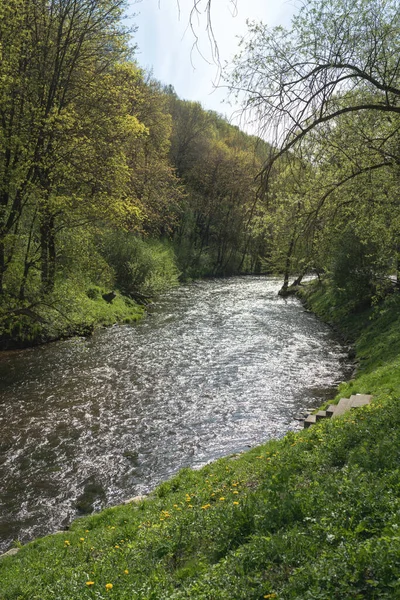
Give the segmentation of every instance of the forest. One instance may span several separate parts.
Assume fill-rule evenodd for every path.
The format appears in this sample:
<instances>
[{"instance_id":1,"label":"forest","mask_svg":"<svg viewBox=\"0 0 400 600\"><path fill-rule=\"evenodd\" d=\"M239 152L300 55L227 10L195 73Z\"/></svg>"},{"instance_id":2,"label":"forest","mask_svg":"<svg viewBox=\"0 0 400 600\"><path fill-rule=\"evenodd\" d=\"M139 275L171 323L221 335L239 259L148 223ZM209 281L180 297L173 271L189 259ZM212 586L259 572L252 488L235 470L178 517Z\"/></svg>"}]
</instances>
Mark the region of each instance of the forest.
<instances>
[{"instance_id":1,"label":"forest","mask_svg":"<svg viewBox=\"0 0 400 600\"><path fill-rule=\"evenodd\" d=\"M123 26L126 3L121 0L12 0L1 5L0 190L0 335L3 345L14 343L30 344L73 332L90 331L97 323L137 319L142 304L178 281L201 277L251 273L283 273L283 293L288 289L291 275L299 282L306 273L324 274L332 281L338 302L358 304L382 297L397 284L399 213L398 193L399 79L398 43L399 17L397 2L376 0L307 2L287 30L253 23L233 65L224 75L232 95L244 98L244 115L260 134L252 137L217 114L203 109L200 104L179 99L171 87L160 84L136 65L131 33Z\"/></svg>"},{"instance_id":2,"label":"forest","mask_svg":"<svg viewBox=\"0 0 400 600\"><path fill-rule=\"evenodd\" d=\"M256 177L268 155L268 145L234 127L218 114L203 110L199 103L180 100L172 88L163 86L136 65L129 32L123 27L124 2L113 0L63 0L41 1L15 0L1 4L0 39L1 46L0 221L0 337L4 346L15 343L27 344L53 339L65 334L90 331L95 324L137 319L141 311L139 306L180 280L212 275L260 272L268 243L265 210Z\"/></svg>"}]
</instances>

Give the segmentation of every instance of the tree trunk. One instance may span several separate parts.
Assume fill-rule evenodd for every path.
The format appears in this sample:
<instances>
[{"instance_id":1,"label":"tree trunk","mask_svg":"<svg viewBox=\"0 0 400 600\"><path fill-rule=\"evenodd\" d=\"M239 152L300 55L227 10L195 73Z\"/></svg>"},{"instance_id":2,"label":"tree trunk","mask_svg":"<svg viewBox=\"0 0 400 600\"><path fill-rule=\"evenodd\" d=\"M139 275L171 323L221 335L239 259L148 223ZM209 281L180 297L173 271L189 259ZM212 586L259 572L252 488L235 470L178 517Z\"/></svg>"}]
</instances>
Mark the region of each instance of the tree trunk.
<instances>
[{"instance_id":1,"label":"tree trunk","mask_svg":"<svg viewBox=\"0 0 400 600\"><path fill-rule=\"evenodd\" d=\"M56 259L55 246L54 215L51 215L47 210L42 216L40 228L41 252L41 276L42 292L45 294L50 293L54 290L55 279Z\"/></svg>"}]
</instances>

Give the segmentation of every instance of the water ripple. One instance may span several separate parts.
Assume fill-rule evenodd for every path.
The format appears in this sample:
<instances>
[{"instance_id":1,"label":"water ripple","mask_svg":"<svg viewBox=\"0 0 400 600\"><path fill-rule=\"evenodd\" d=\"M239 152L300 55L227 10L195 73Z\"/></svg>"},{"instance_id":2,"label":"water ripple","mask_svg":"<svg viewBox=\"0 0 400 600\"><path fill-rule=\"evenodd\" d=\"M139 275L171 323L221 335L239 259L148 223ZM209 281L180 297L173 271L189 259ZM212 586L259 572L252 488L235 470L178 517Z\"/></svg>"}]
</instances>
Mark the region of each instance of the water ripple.
<instances>
[{"instance_id":1,"label":"water ripple","mask_svg":"<svg viewBox=\"0 0 400 600\"><path fill-rule=\"evenodd\" d=\"M346 376L346 353L330 330L304 309L296 299L282 299L276 295L281 282L275 278L250 277L203 281L175 289L161 298L144 321L134 326L118 326L98 331L91 339L73 339L30 350L4 354L0 359L0 549L6 549L15 538L24 541L60 528L77 515L77 504L90 489L95 491L91 498L92 508L97 509L147 491L183 466L198 467L220 456L242 450L299 426L294 419L299 410L320 404L332 391L332 385Z\"/></svg>"}]
</instances>

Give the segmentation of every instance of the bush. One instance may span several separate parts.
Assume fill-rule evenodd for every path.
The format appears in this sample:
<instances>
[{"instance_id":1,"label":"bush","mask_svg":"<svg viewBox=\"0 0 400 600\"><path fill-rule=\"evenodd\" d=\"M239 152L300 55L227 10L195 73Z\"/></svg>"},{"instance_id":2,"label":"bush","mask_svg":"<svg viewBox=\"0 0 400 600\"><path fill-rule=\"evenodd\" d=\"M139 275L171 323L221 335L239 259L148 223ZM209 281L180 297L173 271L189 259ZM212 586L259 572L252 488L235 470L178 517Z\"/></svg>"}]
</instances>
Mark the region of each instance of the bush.
<instances>
[{"instance_id":1,"label":"bush","mask_svg":"<svg viewBox=\"0 0 400 600\"><path fill-rule=\"evenodd\" d=\"M174 252L166 241L144 240L130 233L122 232L114 232L105 236L103 242L103 255L114 271L116 287L124 294L137 298L148 298L157 295L170 287L178 284L179 273L176 263Z\"/></svg>"}]
</instances>

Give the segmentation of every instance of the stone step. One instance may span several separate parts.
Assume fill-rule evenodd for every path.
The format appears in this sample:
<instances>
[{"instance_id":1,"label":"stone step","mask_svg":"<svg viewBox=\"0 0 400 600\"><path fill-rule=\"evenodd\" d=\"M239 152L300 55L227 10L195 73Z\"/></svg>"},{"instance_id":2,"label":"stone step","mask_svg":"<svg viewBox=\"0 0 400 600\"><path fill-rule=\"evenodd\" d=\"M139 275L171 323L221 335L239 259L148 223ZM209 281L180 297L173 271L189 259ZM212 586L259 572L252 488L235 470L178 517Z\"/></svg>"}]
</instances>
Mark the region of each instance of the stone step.
<instances>
[{"instance_id":1,"label":"stone step","mask_svg":"<svg viewBox=\"0 0 400 600\"><path fill-rule=\"evenodd\" d=\"M351 408L356 408L369 404L371 401L372 397L371 395L361 394L355 394L357 395L353 395L350 397L351 403Z\"/></svg>"},{"instance_id":2,"label":"stone step","mask_svg":"<svg viewBox=\"0 0 400 600\"><path fill-rule=\"evenodd\" d=\"M351 409L360 407L370 403L373 396L366 394L356 394L348 398L341 398L337 405L332 404L325 410L320 410L315 414L309 414L304 421L304 428L307 428L324 418L337 417L343 414Z\"/></svg>"},{"instance_id":3,"label":"stone step","mask_svg":"<svg viewBox=\"0 0 400 600\"><path fill-rule=\"evenodd\" d=\"M307 428L316 423L317 421L316 415L311 415L313 414L309 415L308 416L304 421L304 428Z\"/></svg>"},{"instance_id":4,"label":"stone step","mask_svg":"<svg viewBox=\"0 0 400 600\"><path fill-rule=\"evenodd\" d=\"M322 419L327 418L327 411L325 410L320 410L314 415L316 416L316 420L318 421Z\"/></svg>"},{"instance_id":5,"label":"stone step","mask_svg":"<svg viewBox=\"0 0 400 600\"><path fill-rule=\"evenodd\" d=\"M349 398L341 398L336 406L336 408L332 415L332 418L335 418L343 414L348 410L350 409L351 405L351 399Z\"/></svg>"},{"instance_id":6,"label":"stone step","mask_svg":"<svg viewBox=\"0 0 400 600\"><path fill-rule=\"evenodd\" d=\"M337 407L337 405L331 404L326 410L326 414L328 418L332 417Z\"/></svg>"}]
</instances>

